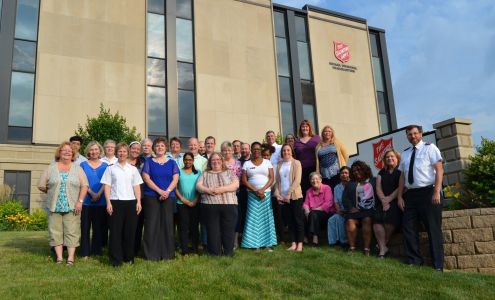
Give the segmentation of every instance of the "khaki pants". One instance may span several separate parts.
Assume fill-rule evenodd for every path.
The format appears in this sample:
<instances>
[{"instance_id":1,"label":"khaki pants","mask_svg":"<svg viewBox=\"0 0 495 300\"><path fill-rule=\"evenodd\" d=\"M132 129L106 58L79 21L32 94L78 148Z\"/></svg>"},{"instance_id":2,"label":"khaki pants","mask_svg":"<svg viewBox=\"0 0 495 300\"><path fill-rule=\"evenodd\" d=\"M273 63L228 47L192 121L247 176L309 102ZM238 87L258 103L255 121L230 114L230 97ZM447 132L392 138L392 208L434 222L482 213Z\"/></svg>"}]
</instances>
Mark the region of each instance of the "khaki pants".
<instances>
[{"instance_id":1,"label":"khaki pants","mask_svg":"<svg viewBox=\"0 0 495 300\"><path fill-rule=\"evenodd\" d=\"M73 212L65 213L60 213L50 212L48 220L48 227L50 243L50 246L57 246L62 245L68 247L74 248L79 246L80 240L81 231L80 218L80 214L74 214Z\"/></svg>"}]
</instances>

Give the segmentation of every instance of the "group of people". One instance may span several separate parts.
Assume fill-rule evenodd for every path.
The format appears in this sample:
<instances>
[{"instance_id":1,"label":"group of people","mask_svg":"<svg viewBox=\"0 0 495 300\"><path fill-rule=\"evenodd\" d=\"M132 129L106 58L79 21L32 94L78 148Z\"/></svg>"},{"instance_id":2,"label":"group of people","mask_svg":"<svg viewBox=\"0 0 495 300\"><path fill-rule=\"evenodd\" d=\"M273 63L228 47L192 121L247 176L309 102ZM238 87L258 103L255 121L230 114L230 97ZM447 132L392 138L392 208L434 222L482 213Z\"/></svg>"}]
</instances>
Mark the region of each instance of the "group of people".
<instances>
[{"instance_id":1,"label":"group of people","mask_svg":"<svg viewBox=\"0 0 495 300\"><path fill-rule=\"evenodd\" d=\"M288 251L302 252L305 243L320 244L322 229L327 228L328 243L346 245L351 252L356 250L357 228L361 227L364 254L370 256L370 246L374 232L379 257L384 257L388 251L387 244L392 234L403 224L406 250L411 264L422 264L414 227L419 220L431 227L442 221L434 221L421 199L433 193L435 209L441 212L438 189L441 185L441 157L435 146L421 142L421 128L414 125L406 131L411 144L423 145L416 158L418 170L409 168L414 164L415 153L409 154L407 162L402 161L399 153L391 148L383 157L385 167L375 179L367 163L356 161L347 167L348 155L345 147L336 137L332 127L326 125L318 136L309 121L303 120L296 135L287 135L282 145L277 144L275 133L271 130L266 133L264 142L244 143L238 140L223 142L216 153L216 139L209 135L202 144L196 137L188 139L187 152L183 153L182 141L175 137L168 141L163 137L125 144L107 140L102 147L97 141L90 141L84 152L85 156L79 154L82 138L75 136L57 148L54 161L41 176L39 189L47 194L50 244L55 250L57 263L63 263L63 246L67 247L68 256L66 265L74 265L76 247L80 246L79 256L101 255L103 247L107 246L111 265L118 266L124 262L133 263L135 256L142 252L145 259L152 260L174 259L176 250L176 226L178 234L178 247L182 255L197 253L200 242L209 254L215 256L225 255L232 256L237 247L272 251L272 247L285 241L284 232L290 232ZM429 232L436 269L443 267L443 257L438 257L438 232L433 229ZM432 172L420 170L427 164L417 162L427 156L435 168ZM416 181L412 181L404 179L414 173ZM433 174L434 180L430 185L429 179Z\"/></svg>"}]
</instances>

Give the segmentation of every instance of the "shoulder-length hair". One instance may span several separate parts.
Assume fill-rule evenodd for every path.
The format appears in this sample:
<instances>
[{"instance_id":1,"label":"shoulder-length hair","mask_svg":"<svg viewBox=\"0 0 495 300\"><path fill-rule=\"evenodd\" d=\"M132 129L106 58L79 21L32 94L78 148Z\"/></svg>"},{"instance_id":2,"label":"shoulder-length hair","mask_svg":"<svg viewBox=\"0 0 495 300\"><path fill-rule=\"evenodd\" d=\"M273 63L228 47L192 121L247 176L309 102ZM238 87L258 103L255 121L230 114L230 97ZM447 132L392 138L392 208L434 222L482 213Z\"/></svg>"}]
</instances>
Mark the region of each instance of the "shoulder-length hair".
<instances>
[{"instance_id":1,"label":"shoulder-length hair","mask_svg":"<svg viewBox=\"0 0 495 300\"><path fill-rule=\"evenodd\" d=\"M383 169L385 170L389 169L388 168L386 164L386 157L388 153L393 152L397 159L397 163L399 166L401 159L401 155L394 149L388 149L384 154L382 159L383 165Z\"/></svg>"},{"instance_id":2,"label":"shoulder-length hair","mask_svg":"<svg viewBox=\"0 0 495 300\"><path fill-rule=\"evenodd\" d=\"M303 137L302 130L301 132L301 127L304 125L308 125L309 127L309 136L312 137L314 136L313 128L310 122L311 121L306 120L302 120L299 126L298 133L298 137Z\"/></svg>"},{"instance_id":3,"label":"shoulder-length hair","mask_svg":"<svg viewBox=\"0 0 495 300\"><path fill-rule=\"evenodd\" d=\"M55 152L54 158L56 162L60 161L60 152L63 147L67 145L68 146L71 148L72 152L72 156L71 161L74 161L75 159L76 153L72 147L70 142L68 141L64 141L58 146Z\"/></svg>"},{"instance_id":4,"label":"shoulder-length hair","mask_svg":"<svg viewBox=\"0 0 495 300\"><path fill-rule=\"evenodd\" d=\"M331 138L328 142L331 144L333 144L335 141L336 140L335 135L335 131L332 126L328 125L326 125L326 127L325 125L321 131L321 135L320 136L321 140L320 143L323 143L323 133L326 129L330 129L332 133L332 137Z\"/></svg>"},{"instance_id":5,"label":"shoulder-length hair","mask_svg":"<svg viewBox=\"0 0 495 300\"><path fill-rule=\"evenodd\" d=\"M206 171L212 171L211 161L214 156L217 156L221 159L222 163L222 171L226 171L228 169L225 163L224 159L221 154L217 152L213 152L208 159Z\"/></svg>"},{"instance_id":6,"label":"shoulder-length hair","mask_svg":"<svg viewBox=\"0 0 495 300\"><path fill-rule=\"evenodd\" d=\"M85 156L88 158L89 158L89 151L92 146L97 145L100 151L100 157L104 154L104 150L102 146L99 142L95 141L90 141L86 147L84 151Z\"/></svg>"}]
</instances>

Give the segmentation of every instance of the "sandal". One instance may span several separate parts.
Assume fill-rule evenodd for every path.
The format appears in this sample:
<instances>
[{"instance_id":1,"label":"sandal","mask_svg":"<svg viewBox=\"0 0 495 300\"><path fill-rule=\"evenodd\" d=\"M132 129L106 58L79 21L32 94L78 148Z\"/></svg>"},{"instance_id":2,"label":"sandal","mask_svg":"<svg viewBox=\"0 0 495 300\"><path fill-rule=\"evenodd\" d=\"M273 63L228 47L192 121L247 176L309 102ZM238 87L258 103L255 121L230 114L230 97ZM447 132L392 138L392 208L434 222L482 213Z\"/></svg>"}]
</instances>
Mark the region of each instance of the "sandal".
<instances>
[{"instance_id":1,"label":"sandal","mask_svg":"<svg viewBox=\"0 0 495 300\"><path fill-rule=\"evenodd\" d=\"M57 259L56 262L56 264L62 264L63 263L63 259Z\"/></svg>"},{"instance_id":2,"label":"sandal","mask_svg":"<svg viewBox=\"0 0 495 300\"><path fill-rule=\"evenodd\" d=\"M370 255L370 249L368 248L364 248L364 255L369 257Z\"/></svg>"},{"instance_id":3,"label":"sandal","mask_svg":"<svg viewBox=\"0 0 495 300\"><path fill-rule=\"evenodd\" d=\"M74 261L67 260L66 266L68 267L72 267L74 265Z\"/></svg>"}]
</instances>

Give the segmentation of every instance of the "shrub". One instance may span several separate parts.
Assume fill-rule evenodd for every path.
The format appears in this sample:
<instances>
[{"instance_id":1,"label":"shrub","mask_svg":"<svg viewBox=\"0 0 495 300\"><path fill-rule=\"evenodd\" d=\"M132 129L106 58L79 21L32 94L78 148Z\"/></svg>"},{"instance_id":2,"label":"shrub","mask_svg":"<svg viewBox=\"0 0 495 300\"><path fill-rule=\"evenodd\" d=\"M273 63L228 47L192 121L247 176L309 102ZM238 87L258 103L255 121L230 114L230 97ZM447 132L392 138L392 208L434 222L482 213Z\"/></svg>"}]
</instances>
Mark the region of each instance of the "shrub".
<instances>
[{"instance_id":1,"label":"shrub","mask_svg":"<svg viewBox=\"0 0 495 300\"><path fill-rule=\"evenodd\" d=\"M28 215L22 205L20 201L14 200L9 200L0 204L0 230L16 230L16 224L21 215Z\"/></svg>"},{"instance_id":2,"label":"shrub","mask_svg":"<svg viewBox=\"0 0 495 300\"><path fill-rule=\"evenodd\" d=\"M47 230L48 226L48 219L47 214L44 210L40 209L35 209L31 214L32 221L29 225L27 229L29 230L36 231L40 231Z\"/></svg>"},{"instance_id":3,"label":"shrub","mask_svg":"<svg viewBox=\"0 0 495 300\"><path fill-rule=\"evenodd\" d=\"M486 205L495 206L495 141L483 138L482 137L481 145L476 147L477 152L474 156L470 156L471 162L464 172L466 178L465 183L467 190L473 193L474 197L479 201L486 202Z\"/></svg>"},{"instance_id":4,"label":"shrub","mask_svg":"<svg viewBox=\"0 0 495 300\"><path fill-rule=\"evenodd\" d=\"M81 146L81 151L82 153L89 142L94 140L102 144L108 139L114 140L117 142L123 142L128 143L141 140L141 135L137 131L135 127L129 128L127 125L126 119L118 113L112 114L109 109L104 108L103 104L100 105L100 111L97 117L91 118L87 115L87 120L84 127L78 124L78 128L75 133L83 138L83 143Z\"/></svg>"}]
</instances>

